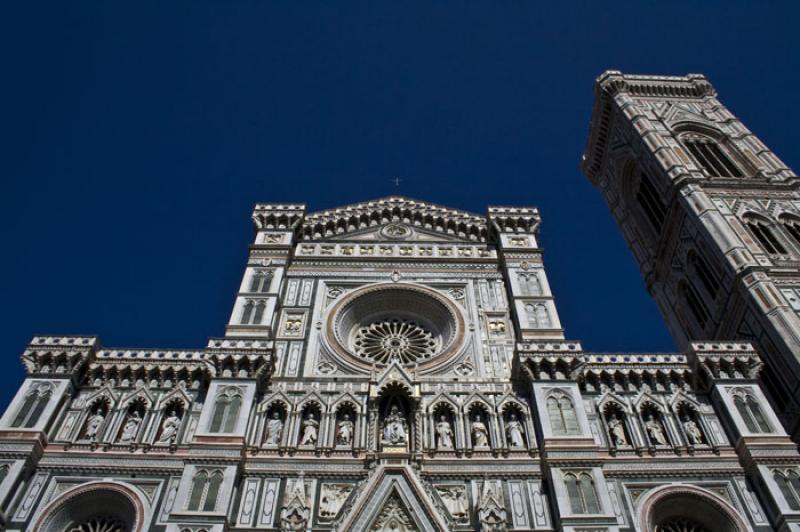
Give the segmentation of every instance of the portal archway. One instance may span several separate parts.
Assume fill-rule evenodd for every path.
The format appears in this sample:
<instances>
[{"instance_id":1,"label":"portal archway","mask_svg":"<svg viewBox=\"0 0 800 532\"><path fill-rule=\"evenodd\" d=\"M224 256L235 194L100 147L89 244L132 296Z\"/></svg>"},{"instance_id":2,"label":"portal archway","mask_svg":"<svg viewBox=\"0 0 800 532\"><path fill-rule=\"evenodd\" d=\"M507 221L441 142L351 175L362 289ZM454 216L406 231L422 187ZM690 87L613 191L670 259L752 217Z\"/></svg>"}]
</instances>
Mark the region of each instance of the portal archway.
<instances>
[{"instance_id":1,"label":"portal archway","mask_svg":"<svg viewBox=\"0 0 800 532\"><path fill-rule=\"evenodd\" d=\"M31 529L37 532L88 532L92 531L113 532L143 532L145 528L145 507L140 497L132 487L123 484L105 481L99 481L80 485L62 494L48 505L36 521Z\"/></svg>"},{"instance_id":2,"label":"portal archway","mask_svg":"<svg viewBox=\"0 0 800 532\"><path fill-rule=\"evenodd\" d=\"M650 493L640 507L639 529L648 532L748 532L750 529L735 509L723 499L707 490L691 485L680 484L658 487Z\"/></svg>"}]
</instances>

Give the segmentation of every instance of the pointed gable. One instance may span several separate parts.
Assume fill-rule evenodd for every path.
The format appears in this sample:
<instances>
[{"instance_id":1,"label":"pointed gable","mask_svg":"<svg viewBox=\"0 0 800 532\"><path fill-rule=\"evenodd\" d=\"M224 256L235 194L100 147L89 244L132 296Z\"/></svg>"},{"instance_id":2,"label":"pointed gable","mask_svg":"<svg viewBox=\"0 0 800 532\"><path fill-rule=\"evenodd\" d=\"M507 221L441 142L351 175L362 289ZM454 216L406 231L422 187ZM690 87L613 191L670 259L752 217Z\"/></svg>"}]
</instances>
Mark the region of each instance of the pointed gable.
<instances>
[{"instance_id":1,"label":"pointed gable","mask_svg":"<svg viewBox=\"0 0 800 532\"><path fill-rule=\"evenodd\" d=\"M486 242L488 237L486 218L466 211L449 208L400 196L393 196L308 214L305 219L300 230L303 240L374 240L389 241L394 240Z\"/></svg>"},{"instance_id":2,"label":"pointed gable","mask_svg":"<svg viewBox=\"0 0 800 532\"><path fill-rule=\"evenodd\" d=\"M447 525L426 493L420 481L408 466L381 466L376 472L355 500L352 508L340 525L339 530L347 530L353 532L413 531L444 532L448 530Z\"/></svg>"}]
</instances>

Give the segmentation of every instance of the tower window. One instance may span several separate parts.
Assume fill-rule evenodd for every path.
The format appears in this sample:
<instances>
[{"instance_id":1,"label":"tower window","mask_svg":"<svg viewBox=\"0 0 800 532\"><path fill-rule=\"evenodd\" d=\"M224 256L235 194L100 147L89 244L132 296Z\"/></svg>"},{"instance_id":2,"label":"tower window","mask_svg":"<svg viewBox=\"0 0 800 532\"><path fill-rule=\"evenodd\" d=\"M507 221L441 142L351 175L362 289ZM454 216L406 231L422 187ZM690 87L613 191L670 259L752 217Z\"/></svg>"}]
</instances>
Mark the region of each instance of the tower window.
<instances>
[{"instance_id":1,"label":"tower window","mask_svg":"<svg viewBox=\"0 0 800 532\"><path fill-rule=\"evenodd\" d=\"M650 179L643 171L640 177L639 186L637 191L636 198L657 234L660 234L662 228L664 223L666 212L666 208L662 200Z\"/></svg>"},{"instance_id":2,"label":"tower window","mask_svg":"<svg viewBox=\"0 0 800 532\"><path fill-rule=\"evenodd\" d=\"M247 300L243 308L240 324L245 325L260 325L262 321L266 305L266 301L260 300L256 301L252 300Z\"/></svg>"},{"instance_id":3,"label":"tower window","mask_svg":"<svg viewBox=\"0 0 800 532\"><path fill-rule=\"evenodd\" d=\"M753 235L767 252L771 254L786 254L787 252L785 248L776 235L774 227L767 222L759 218L751 217L747 217L744 222Z\"/></svg>"},{"instance_id":4,"label":"tower window","mask_svg":"<svg viewBox=\"0 0 800 532\"><path fill-rule=\"evenodd\" d=\"M784 218L781 220L786 230L795 242L800 246L800 220L792 218Z\"/></svg>"},{"instance_id":5,"label":"tower window","mask_svg":"<svg viewBox=\"0 0 800 532\"><path fill-rule=\"evenodd\" d=\"M704 331L709 319L709 312L701 299L692 285L685 281L680 285L680 290L687 305L700 328Z\"/></svg>"},{"instance_id":6,"label":"tower window","mask_svg":"<svg viewBox=\"0 0 800 532\"><path fill-rule=\"evenodd\" d=\"M800 477L794 469L787 472L777 470L773 470L773 477L789 507L793 510L800 510Z\"/></svg>"},{"instance_id":7,"label":"tower window","mask_svg":"<svg viewBox=\"0 0 800 532\"><path fill-rule=\"evenodd\" d=\"M689 257L689 262L692 268L708 293L712 298L716 298L717 293L720 287L719 282L702 256L694 252L690 252Z\"/></svg>"},{"instance_id":8,"label":"tower window","mask_svg":"<svg viewBox=\"0 0 800 532\"><path fill-rule=\"evenodd\" d=\"M684 139L684 144L694 158L710 177L744 177L740 170L720 147L718 143L710 139L703 137L693 137Z\"/></svg>"},{"instance_id":9,"label":"tower window","mask_svg":"<svg viewBox=\"0 0 800 532\"><path fill-rule=\"evenodd\" d=\"M734 396L734 403L748 430L752 433L766 433L771 432L771 428L762 410L758 401L752 395L746 394L738 394Z\"/></svg>"},{"instance_id":10,"label":"tower window","mask_svg":"<svg viewBox=\"0 0 800 532\"><path fill-rule=\"evenodd\" d=\"M250 287L250 292L255 293L263 293L269 291L272 277L272 272L268 270L255 270L252 275Z\"/></svg>"}]
</instances>

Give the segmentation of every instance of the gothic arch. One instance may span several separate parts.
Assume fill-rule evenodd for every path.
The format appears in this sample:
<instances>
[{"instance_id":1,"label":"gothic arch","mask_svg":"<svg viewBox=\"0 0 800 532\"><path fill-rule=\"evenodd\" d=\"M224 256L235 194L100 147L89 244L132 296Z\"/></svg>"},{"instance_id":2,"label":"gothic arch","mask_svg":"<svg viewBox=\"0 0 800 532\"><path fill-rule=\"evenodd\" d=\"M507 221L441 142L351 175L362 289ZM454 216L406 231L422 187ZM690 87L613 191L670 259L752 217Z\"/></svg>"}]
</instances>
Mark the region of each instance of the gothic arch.
<instances>
[{"instance_id":1,"label":"gothic arch","mask_svg":"<svg viewBox=\"0 0 800 532\"><path fill-rule=\"evenodd\" d=\"M731 505L718 496L709 491L693 485L685 484L677 484L658 487L646 495L640 507L639 514L639 529L646 532L662 532L664 524L676 521L683 521L697 525L710 532L746 532L750 530L745 521Z\"/></svg>"},{"instance_id":2,"label":"gothic arch","mask_svg":"<svg viewBox=\"0 0 800 532\"><path fill-rule=\"evenodd\" d=\"M97 481L80 485L62 494L46 506L31 529L43 532L60 532L70 527L76 527L96 519L105 520L110 523L119 523L122 530L133 532L144 532L146 528L146 521L149 509L143 497L132 487L126 484L110 481Z\"/></svg>"}]
</instances>

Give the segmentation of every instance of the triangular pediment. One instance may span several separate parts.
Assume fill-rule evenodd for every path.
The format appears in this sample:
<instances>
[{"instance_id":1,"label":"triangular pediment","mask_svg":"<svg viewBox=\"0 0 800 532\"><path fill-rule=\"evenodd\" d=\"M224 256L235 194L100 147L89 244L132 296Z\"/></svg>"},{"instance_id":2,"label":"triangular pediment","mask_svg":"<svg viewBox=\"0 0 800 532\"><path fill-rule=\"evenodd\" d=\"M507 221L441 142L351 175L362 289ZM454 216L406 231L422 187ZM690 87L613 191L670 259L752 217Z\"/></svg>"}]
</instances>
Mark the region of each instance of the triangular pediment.
<instances>
[{"instance_id":1,"label":"triangular pediment","mask_svg":"<svg viewBox=\"0 0 800 532\"><path fill-rule=\"evenodd\" d=\"M353 204L334 209L307 214L304 220L300 231L304 240L351 240L384 241L389 240L486 242L488 233L486 218L463 210L450 208L401 196L391 196L370 201Z\"/></svg>"},{"instance_id":2,"label":"triangular pediment","mask_svg":"<svg viewBox=\"0 0 800 532\"><path fill-rule=\"evenodd\" d=\"M424 229L405 223L391 223L380 225L359 231L355 231L333 236L320 241L337 241L387 243L400 243L411 242L415 243L426 242L442 242L465 243L472 242L466 238L460 238L454 235Z\"/></svg>"},{"instance_id":3,"label":"triangular pediment","mask_svg":"<svg viewBox=\"0 0 800 532\"><path fill-rule=\"evenodd\" d=\"M408 466L381 466L358 496L349 513L340 524L337 529L341 531L364 532L435 532L439 531L444 532L448 530L447 524L437 512L420 481Z\"/></svg>"}]
</instances>

